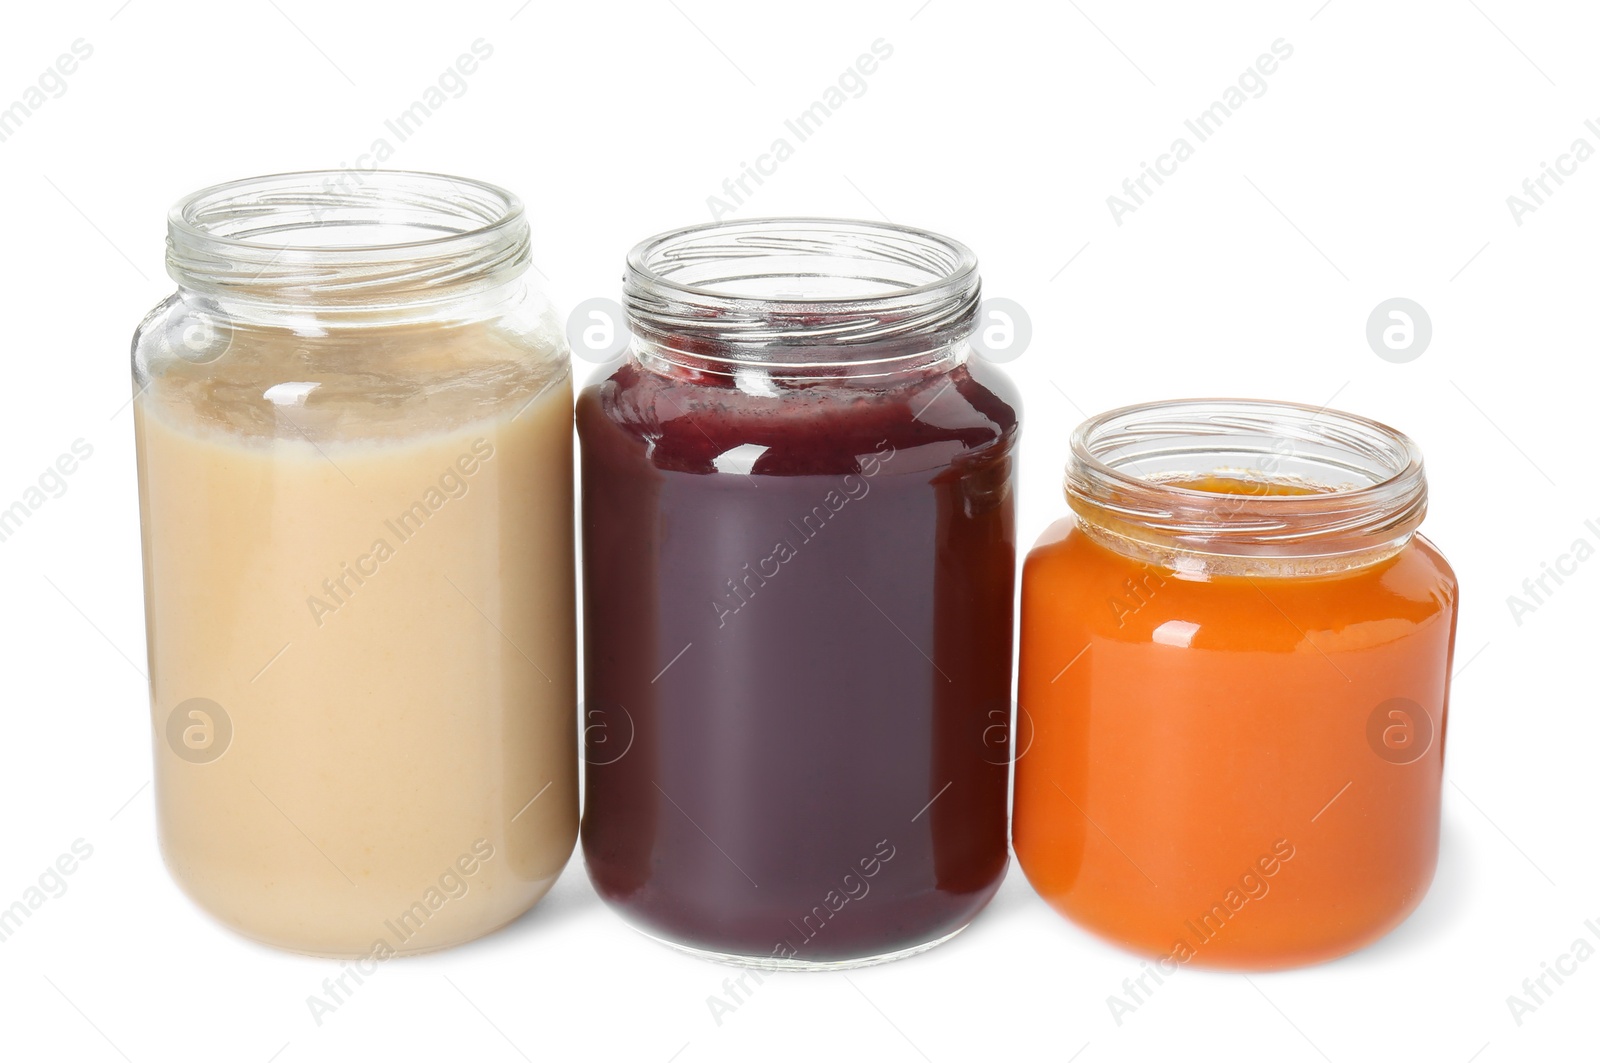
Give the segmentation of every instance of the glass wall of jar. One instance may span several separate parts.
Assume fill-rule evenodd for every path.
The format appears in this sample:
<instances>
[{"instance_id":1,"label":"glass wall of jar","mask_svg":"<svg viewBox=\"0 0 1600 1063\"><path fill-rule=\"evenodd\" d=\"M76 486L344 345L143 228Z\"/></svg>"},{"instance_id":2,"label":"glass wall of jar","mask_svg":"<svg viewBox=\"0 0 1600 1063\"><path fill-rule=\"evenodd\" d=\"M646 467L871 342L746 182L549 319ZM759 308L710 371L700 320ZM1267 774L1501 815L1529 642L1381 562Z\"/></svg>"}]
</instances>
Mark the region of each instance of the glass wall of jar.
<instances>
[{"instance_id":1,"label":"glass wall of jar","mask_svg":"<svg viewBox=\"0 0 1600 1063\"><path fill-rule=\"evenodd\" d=\"M894 958L935 945L965 927L996 890L1006 866L1007 759L993 728L1008 715L1015 551L1012 451L1018 435L1018 397L1000 371L968 354L980 291L976 260L964 246L934 234L883 223L787 219L706 225L655 237L632 250L624 284L632 347L578 397L582 457L587 754L584 853L596 889L647 935L710 957L777 967L843 966Z\"/></svg>"},{"instance_id":2,"label":"glass wall of jar","mask_svg":"<svg viewBox=\"0 0 1600 1063\"><path fill-rule=\"evenodd\" d=\"M1032 743L1017 764L1014 841L1019 862L1038 892L1071 920L1165 964L1262 969L1317 962L1357 949L1396 927L1422 900L1436 865L1447 703L1457 604L1457 582L1443 556L1417 532L1427 504L1421 453L1406 436L1362 417L1285 403L1216 399L1131 406L1093 418L1074 433L1065 492L1074 515L1051 526L1031 552L1024 568L1019 700Z\"/></svg>"},{"instance_id":3,"label":"glass wall of jar","mask_svg":"<svg viewBox=\"0 0 1600 1063\"><path fill-rule=\"evenodd\" d=\"M492 185L432 174L327 172L264 177L217 186L187 197L170 213L168 267L179 288L138 327L133 362L158 817L164 857L175 879L200 906L243 935L298 952L345 956L426 951L472 939L515 919L546 892L570 855L577 830L570 360L554 316L526 281L530 232L519 200Z\"/></svg>"}]
</instances>

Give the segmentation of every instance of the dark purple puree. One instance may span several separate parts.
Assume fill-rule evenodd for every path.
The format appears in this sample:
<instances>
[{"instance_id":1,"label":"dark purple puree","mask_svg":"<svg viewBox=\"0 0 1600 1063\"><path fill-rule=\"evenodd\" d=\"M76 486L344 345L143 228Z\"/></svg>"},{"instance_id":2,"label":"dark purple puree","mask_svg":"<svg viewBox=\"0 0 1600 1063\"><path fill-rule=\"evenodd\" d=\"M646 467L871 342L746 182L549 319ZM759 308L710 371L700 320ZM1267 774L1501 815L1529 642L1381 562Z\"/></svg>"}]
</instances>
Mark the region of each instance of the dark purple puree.
<instances>
[{"instance_id":1,"label":"dark purple puree","mask_svg":"<svg viewBox=\"0 0 1600 1063\"><path fill-rule=\"evenodd\" d=\"M996 891L1006 864L1007 755L1015 539L1011 452L1018 426L1015 391L982 362L882 381L759 381L775 398L736 389L732 378L676 368L667 376L626 363L580 395L585 605L587 785L582 837L589 872L598 891L645 931L696 948L730 954L822 961L870 957L928 943L965 925Z\"/></svg>"}]
</instances>

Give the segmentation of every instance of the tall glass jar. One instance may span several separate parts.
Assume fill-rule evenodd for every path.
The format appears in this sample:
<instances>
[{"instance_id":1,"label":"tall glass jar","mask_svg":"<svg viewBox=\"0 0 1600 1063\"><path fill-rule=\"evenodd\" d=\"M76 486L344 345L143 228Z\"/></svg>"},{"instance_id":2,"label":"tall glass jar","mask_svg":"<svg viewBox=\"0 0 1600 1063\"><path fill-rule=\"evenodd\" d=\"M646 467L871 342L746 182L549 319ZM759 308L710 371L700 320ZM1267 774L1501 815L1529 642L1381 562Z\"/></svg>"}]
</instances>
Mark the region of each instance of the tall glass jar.
<instances>
[{"instance_id":1,"label":"tall glass jar","mask_svg":"<svg viewBox=\"0 0 1600 1063\"><path fill-rule=\"evenodd\" d=\"M1163 973L1184 965L1261 969L1317 962L1357 949L1392 929L1418 905L1432 879L1437 857L1446 714L1457 605L1457 579L1437 549L1417 533L1428 499L1421 454L1406 435L1362 417L1287 403L1212 400L1162 402L1119 409L1089 420L1074 433L1065 490L1073 515L1050 528L1030 553L1024 569L1019 700L1032 741L1017 763L1014 840L1019 862L1040 894L1065 915L1112 940L1156 957Z\"/></svg>"},{"instance_id":2,"label":"tall glass jar","mask_svg":"<svg viewBox=\"0 0 1600 1063\"><path fill-rule=\"evenodd\" d=\"M713 958L773 967L846 966L895 958L935 945L962 929L994 894L1006 866L1007 761L992 739L1009 706L1014 544L1012 451L1018 435L1017 393L997 369L968 355L980 290L976 259L962 244L927 232L882 223L789 219L705 225L648 239L629 254L624 292L633 345L578 398L582 450L587 754L584 854L598 892L648 935Z\"/></svg>"},{"instance_id":3,"label":"tall glass jar","mask_svg":"<svg viewBox=\"0 0 1600 1063\"><path fill-rule=\"evenodd\" d=\"M224 184L190 195L170 213L168 269L180 288L138 327L133 362L158 817L164 855L175 880L207 911L242 934L296 952L374 958L459 944L514 920L547 891L571 853L577 828L570 368L564 341L543 299L528 286L529 229L518 199L491 185L427 173L294 173Z\"/></svg>"}]
</instances>

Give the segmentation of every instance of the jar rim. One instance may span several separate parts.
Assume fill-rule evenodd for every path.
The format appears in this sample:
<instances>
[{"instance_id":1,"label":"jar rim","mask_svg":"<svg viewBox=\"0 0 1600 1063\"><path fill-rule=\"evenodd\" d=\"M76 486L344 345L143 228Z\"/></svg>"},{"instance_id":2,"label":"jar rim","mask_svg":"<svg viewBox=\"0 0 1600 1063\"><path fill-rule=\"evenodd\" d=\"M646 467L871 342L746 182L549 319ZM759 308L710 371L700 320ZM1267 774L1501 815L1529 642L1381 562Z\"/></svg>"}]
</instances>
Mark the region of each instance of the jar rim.
<instances>
[{"instance_id":1,"label":"jar rim","mask_svg":"<svg viewBox=\"0 0 1600 1063\"><path fill-rule=\"evenodd\" d=\"M928 230L895 223L822 216L779 216L737 221L716 221L660 232L636 244L627 255L628 271L655 284L692 296L754 302L803 303L835 303L868 302L878 299L931 294L959 284L978 273L978 258L964 243ZM663 272L651 257L664 249L713 233L733 237L745 232L769 236L786 229L822 233L832 229L835 235L892 234L911 242L941 249L951 255L951 264L944 272L921 284L873 295L796 295L739 296L712 286L681 283Z\"/></svg>"},{"instance_id":2,"label":"jar rim","mask_svg":"<svg viewBox=\"0 0 1600 1063\"><path fill-rule=\"evenodd\" d=\"M867 361L892 361L950 346L970 336L976 317L980 285L977 256L962 242L924 229L894 223L823 217L790 216L704 223L659 233L636 244L627 255L623 299L633 334L675 360L683 355L713 364L838 366Z\"/></svg>"},{"instance_id":3,"label":"jar rim","mask_svg":"<svg viewBox=\"0 0 1600 1063\"><path fill-rule=\"evenodd\" d=\"M467 287L501 283L525 271L530 260L528 223L523 203L515 194L488 182L429 171L381 170L307 170L249 177L213 184L182 197L168 212L168 272L183 288L271 301L354 302L391 296L438 297ZM275 233L287 239L262 239Z\"/></svg>"},{"instance_id":4,"label":"jar rim","mask_svg":"<svg viewBox=\"0 0 1600 1063\"><path fill-rule=\"evenodd\" d=\"M285 172L234 179L210 185L183 196L169 210L169 226L204 240L254 249L267 248L324 253L337 253L424 248L514 225L525 213L521 200L513 193L489 182L428 171L384 170L357 171L327 169ZM202 207L216 209L237 207L243 194L279 185L283 191L311 190L313 194L330 194L334 184L353 175L364 186L369 178L389 186L380 190L394 192L402 180L420 184L445 183L458 192L463 186L499 200L504 206L498 218L483 224L425 239L367 243L335 244L268 244L216 230L197 221L197 210Z\"/></svg>"},{"instance_id":5,"label":"jar rim","mask_svg":"<svg viewBox=\"0 0 1600 1063\"><path fill-rule=\"evenodd\" d=\"M1426 514L1427 489L1421 449L1405 434L1374 419L1308 404L1258 399L1216 398L1167 400L1119 407L1082 422L1072 435L1065 487L1069 503L1080 517L1116 535L1151 546L1202 553L1293 557L1340 555L1379 550L1408 540ZM1309 493L1233 493L1185 487L1174 481L1221 474L1268 484L1305 484ZM1162 461L1163 468L1139 467Z\"/></svg>"}]
</instances>

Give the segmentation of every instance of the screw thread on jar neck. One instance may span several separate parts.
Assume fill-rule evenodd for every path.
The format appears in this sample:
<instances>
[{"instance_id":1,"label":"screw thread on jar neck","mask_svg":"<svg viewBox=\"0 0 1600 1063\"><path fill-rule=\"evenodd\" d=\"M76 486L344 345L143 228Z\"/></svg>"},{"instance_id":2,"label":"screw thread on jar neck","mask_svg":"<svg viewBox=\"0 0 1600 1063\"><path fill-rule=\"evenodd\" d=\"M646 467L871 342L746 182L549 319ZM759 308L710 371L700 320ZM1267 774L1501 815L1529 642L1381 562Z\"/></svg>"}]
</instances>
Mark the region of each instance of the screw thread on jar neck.
<instances>
[{"instance_id":1,"label":"screw thread on jar neck","mask_svg":"<svg viewBox=\"0 0 1600 1063\"><path fill-rule=\"evenodd\" d=\"M206 188L181 200L169 214L167 268L186 297L226 307L231 314L254 319L322 317L363 320L439 315L443 310L509 298L530 263L530 233L521 202L508 191L482 182L435 173L380 171L314 171L249 178Z\"/></svg>"},{"instance_id":2,"label":"screw thread on jar neck","mask_svg":"<svg viewBox=\"0 0 1600 1063\"><path fill-rule=\"evenodd\" d=\"M929 232L885 223L806 218L782 218L702 225L659 235L637 245L628 256L623 298L637 353L646 362L728 375L755 370L774 377L882 376L918 370L966 357L966 341L975 326L980 287L976 257L963 244Z\"/></svg>"},{"instance_id":3,"label":"screw thread on jar neck","mask_svg":"<svg viewBox=\"0 0 1600 1063\"><path fill-rule=\"evenodd\" d=\"M1256 400L1171 400L1116 409L1084 422L1073 434L1065 486L1067 498L1085 530L1113 547L1174 568L1208 574L1331 571L1373 563L1407 544L1426 513L1427 489L1420 450L1407 436L1381 423L1349 414L1297 404ZM1246 490L1206 490L1188 486L1216 477Z\"/></svg>"}]
</instances>

